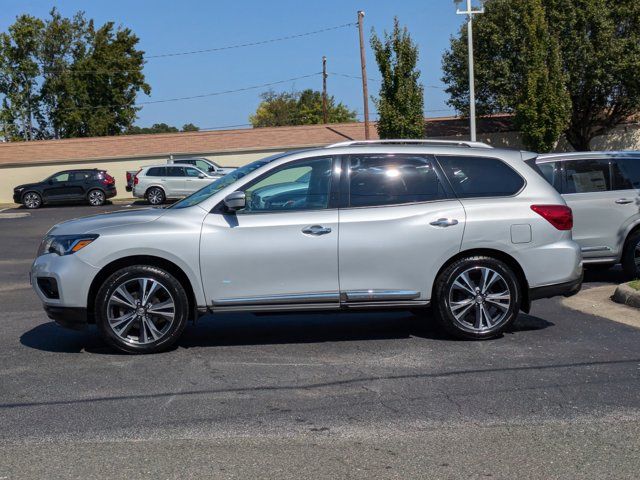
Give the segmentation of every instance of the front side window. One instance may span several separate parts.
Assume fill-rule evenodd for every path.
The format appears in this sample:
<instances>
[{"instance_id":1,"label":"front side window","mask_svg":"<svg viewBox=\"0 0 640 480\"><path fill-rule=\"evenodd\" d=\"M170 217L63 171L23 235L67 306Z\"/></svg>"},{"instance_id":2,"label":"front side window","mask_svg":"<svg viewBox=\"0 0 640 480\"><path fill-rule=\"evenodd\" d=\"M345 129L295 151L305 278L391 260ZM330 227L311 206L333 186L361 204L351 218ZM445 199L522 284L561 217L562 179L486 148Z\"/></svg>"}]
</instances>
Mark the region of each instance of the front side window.
<instances>
[{"instance_id":1,"label":"front side window","mask_svg":"<svg viewBox=\"0 0 640 480\"><path fill-rule=\"evenodd\" d=\"M582 160L577 160L565 161L563 165L565 172L565 186L563 192L567 194L576 193L588 193L608 191L611 190L610 163L608 159L586 159Z\"/></svg>"},{"instance_id":2,"label":"front side window","mask_svg":"<svg viewBox=\"0 0 640 480\"><path fill-rule=\"evenodd\" d=\"M187 167L188 168L185 168L187 178L188 177L199 177L199 175L203 172L201 172L195 168L191 168Z\"/></svg>"},{"instance_id":3,"label":"front side window","mask_svg":"<svg viewBox=\"0 0 640 480\"><path fill-rule=\"evenodd\" d=\"M446 198L446 194L439 180L431 159L418 155L369 154L365 155L352 155L349 159L349 206L354 207L393 205L431 201Z\"/></svg>"},{"instance_id":4,"label":"front side window","mask_svg":"<svg viewBox=\"0 0 640 480\"><path fill-rule=\"evenodd\" d=\"M246 208L239 213L252 213L323 209L328 207L330 194L332 171L332 157L324 157L298 161L278 168L259 179L244 189L246 196Z\"/></svg>"},{"instance_id":5,"label":"front side window","mask_svg":"<svg viewBox=\"0 0 640 480\"><path fill-rule=\"evenodd\" d=\"M545 162L537 165L544 178L553 186L558 189L561 183L560 178L560 171L556 162Z\"/></svg>"},{"instance_id":6,"label":"front side window","mask_svg":"<svg viewBox=\"0 0 640 480\"><path fill-rule=\"evenodd\" d=\"M523 178L505 163L495 158L455 156L438 156L438 160L451 184L456 195L460 198L496 197L516 195L523 187L525 182Z\"/></svg>"},{"instance_id":7,"label":"front side window","mask_svg":"<svg viewBox=\"0 0 640 480\"><path fill-rule=\"evenodd\" d=\"M618 158L612 163L613 177L613 190L623 190L640 189L640 158Z\"/></svg>"},{"instance_id":8,"label":"front side window","mask_svg":"<svg viewBox=\"0 0 640 480\"><path fill-rule=\"evenodd\" d=\"M185 171L184 167L167 167L167 172L166 176L169 177L184 177L185 175Z\"/></svg>"},{"instance_id":9,"label":"front side window","mask_svg":"<svg viewBox=\"0 0 640 480\"><path fill-rule=\"evenodd\" d=\"M50 179L53 183L57 183L66 182L70 180L70 174L69 172L65 172L56 175L50 178Z\"/></svg>"},{"instance_id":10,"label":"front side window","mask_svg":"<svg viewBox=\"0 0 640 480\"><path fill-rule=\"evenodd\" d=\"M206 162L202 160L196 160L194 165L204 172L214 171L213 167Z\"/></svg>"}]
</instances>

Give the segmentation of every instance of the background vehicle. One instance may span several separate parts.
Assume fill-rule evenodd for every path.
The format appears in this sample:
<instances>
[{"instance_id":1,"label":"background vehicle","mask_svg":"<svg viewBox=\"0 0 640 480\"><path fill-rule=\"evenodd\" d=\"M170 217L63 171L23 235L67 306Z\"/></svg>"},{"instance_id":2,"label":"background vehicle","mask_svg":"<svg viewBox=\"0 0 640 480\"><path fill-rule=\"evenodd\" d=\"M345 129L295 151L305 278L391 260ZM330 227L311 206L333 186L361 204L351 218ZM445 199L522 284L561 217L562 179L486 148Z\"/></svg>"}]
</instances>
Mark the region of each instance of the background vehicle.
<instances>
[{"instance_id":1,"label":"background vehicle","mask_svg":"<svg viewBox=\"0 0 640 480\"><path fill-rule=\"evenodd\" d=\"M22 185L15 187L13 197L15 203L21 203L31 209L38 208L44 204L66 202L88 201L91 206L102 206L108 198L114 197L117 193L115 179L104 170L95 169L64 170L51 176L41 182Z\"/></svg>"},{"instance_id":2,"label":"background vehicle","mask_svg":"<svg viewBox=\"0 0 640 480\"><path fill-rule=\"evenodd\" d=\"M581 245L585 264L607 267L617 263L621 263L627 275L634 278L640 276L640 152L576 152L538 156L536 162L543 175L562 195L574 214L573 239Z\"/></svg>"},{"instance_id":3,"label":"background vehicle","mask_svg":"<svg viewBox=\"0 0 640 480\"><path fill-rule=\"evenodd\" d=\"M153 205L160 205L168 198L179 198L187 196L214 181L216 177L209 176L200 170L194 167L169 164L167 165L149 166L143 168L137 172L134 178L133 193L134 197L147 199L148 202Z\"/></svg>"},{"instance_id":4,"label":"background vehicle","mask_svg":"<svg viewBox=\"0 0 640 480\"><path fill-rule=\"evenodd\" d=\"M236 169L235 167L223 167L208 159L199 157L197 158L185 158L169 160L168 163L173 164L191 165L212 176L222 176Z\"/></svg>"},{"instance_id":5,"label":"background vehicle","mask_svg":"<svg viewBox=\"0 0 640 480\"><path fill-rule=\"evenodd\" d=\"M282 311L403 308L418 312L432 304L435 318L446 331L461 338L482 339L498 336L514 322L520 310L528 311L533 299L577 293L583 280L580 248L571 238L572 215L558 193L522 159L536 158L531 153L484 148L470 143L413 141L389 142L358 142L278 155L243 166L166 209L145 209L70 221L55 226L43 241L30 276L49 316L63 325L77 327L95 321L103 338L114 347L130 352L152 352L166 349L179 338L189 318L195 318L199 312ZM288 201L254 201L268 191L276 191L283 186ZM304 188L290 189L292 182Z\"/></svg>"}]
</instances>

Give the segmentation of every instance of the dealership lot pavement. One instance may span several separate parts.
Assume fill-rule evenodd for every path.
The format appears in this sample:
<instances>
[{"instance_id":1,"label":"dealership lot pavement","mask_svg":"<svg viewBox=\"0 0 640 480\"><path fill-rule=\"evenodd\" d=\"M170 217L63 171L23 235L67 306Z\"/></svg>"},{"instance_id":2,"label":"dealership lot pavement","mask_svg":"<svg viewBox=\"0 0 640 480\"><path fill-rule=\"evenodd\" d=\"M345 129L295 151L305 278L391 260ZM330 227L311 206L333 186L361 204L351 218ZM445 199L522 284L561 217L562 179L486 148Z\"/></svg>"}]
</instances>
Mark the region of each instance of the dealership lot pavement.
<instances>
[{"instance_id":1,"label":"dealership lot pavement","mask_svg":"<svg viewBox=\"0 0 640 480\"><path fill-rule=\"evenodd\" d=\"M558 299L540 301L502 338L485 342L456 341L443 337L433 326L408 313L349 313L259 316L239 314L208 316L189 326L177 349L164 354L138 357L118 354L104 347L93 327L81 332L63 330L46 318L26 276L41 237L56 221L131 206L119 205L96 208L76 206L42 208L25 217L0 218L0 478L102 478L108 475L121 477L184 478L207 475L218 478L625 478L638 478L640 459L640 329L567 309ZM586 288L621 279L615 271L588 275Z\"/></svg>"}]
</instances>

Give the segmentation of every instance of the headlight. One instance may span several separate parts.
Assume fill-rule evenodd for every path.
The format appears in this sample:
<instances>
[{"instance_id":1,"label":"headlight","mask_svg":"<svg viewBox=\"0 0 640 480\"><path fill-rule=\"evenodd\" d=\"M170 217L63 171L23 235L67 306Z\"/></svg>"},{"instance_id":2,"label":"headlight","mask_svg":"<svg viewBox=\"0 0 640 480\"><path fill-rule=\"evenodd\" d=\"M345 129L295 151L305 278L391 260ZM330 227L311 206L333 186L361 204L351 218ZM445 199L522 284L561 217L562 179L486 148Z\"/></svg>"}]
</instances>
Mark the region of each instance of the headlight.
<instances>
[{"instance_id":1,"label":"headlight","mask_svg":"<svg viewBox=\"0 0 640 480\"><path fill-rule=\"evenodd\" d=\"M99 236L96 234L86 234L82 235L47 235L41 242L38 252L38 256L49 253L54 253L61 256L75 253L93 242Z\"/></svg>"},{"instance_id":2,"label":"headlight","mask_svg":"<svg viewBox=\"0 0 640 480\"><path fill-rule=\"evenodd\" d=\"M24 190L24 187L17 187L19 188L14 188L14 191L18 193Z\"/></svg>"}]
</instances>

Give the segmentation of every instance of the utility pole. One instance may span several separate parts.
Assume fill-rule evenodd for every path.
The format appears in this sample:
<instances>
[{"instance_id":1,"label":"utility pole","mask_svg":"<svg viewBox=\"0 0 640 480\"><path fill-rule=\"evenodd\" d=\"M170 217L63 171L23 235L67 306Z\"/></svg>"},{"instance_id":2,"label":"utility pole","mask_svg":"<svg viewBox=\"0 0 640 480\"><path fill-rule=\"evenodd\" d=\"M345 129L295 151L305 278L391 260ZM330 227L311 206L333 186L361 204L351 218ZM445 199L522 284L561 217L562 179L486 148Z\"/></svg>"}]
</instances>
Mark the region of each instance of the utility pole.
<instances>
[{"instance_id":1,"label":"utility pole","mask_svg":"<svg viewBox=\"0 0 640 480\"><path fill-rule=\"evenodd\" d=\"M484 9L472 10L471 0L466 0L466 10L464 11L457 9L457 14L462 15L467 15L468 45L468 63L469 85L469 105L470 127L470 141L476 141L476 125L475 102L474 68L473 39L473 15L484 13Z\"/></svg>"},{"instance_id":2,"label":"utility pole","mask_svg":"<svg viewBox=\"0 0 640 480\"><path fill-rule=\"evenodd\" d=\"M324 124L328 124L327 100L327 84L326 61L326 56L322 56L323 80L323 89L322 98L323 120Z\"/></svg>"},{"instance_id":3,"label":"utility pole","mask_svg":"<svg viewBox=\"0 0 640 480\"><path fill-rule=\"evenodd\" d=\"M366 65L364 41L363 26L364 11L357 11L358 19L359 38L360 48L361 70L363 92L364 112L365 134L365 139L370 139L369 128L369 120L368 97L368 91L367 78Z\"/></svg>"}]
</instances>

